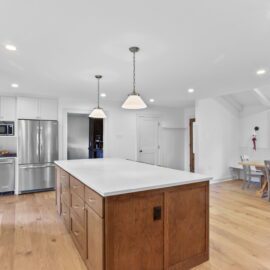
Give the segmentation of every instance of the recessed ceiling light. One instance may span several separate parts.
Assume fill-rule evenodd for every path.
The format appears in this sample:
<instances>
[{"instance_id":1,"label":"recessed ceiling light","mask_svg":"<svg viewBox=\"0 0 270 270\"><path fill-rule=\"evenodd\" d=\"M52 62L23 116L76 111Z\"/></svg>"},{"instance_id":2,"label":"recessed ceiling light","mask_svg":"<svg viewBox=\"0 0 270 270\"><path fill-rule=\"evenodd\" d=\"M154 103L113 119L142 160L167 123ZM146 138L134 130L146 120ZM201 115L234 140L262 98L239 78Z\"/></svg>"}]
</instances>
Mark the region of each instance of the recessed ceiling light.
<instances>
[{"instance_id":1,"label":"recessed ceiling light","mask_svg":"<svg viewBox=\"0 0 270 270\"><path fill-rule=\"evenodd\" d=\"M150 101L148 102L154 103L156 101L152 98L148 100Z\"/></svg>"},{"instance_id":2,"label":"recessed ceiling light","mask_svg":"<svg viewBox=\"0 0 270 270\"><path fill-rule=\"evenodd\" d=\"M17 83L13 83L12 82L11 87L16 88L20 87L19 86Z\"/></svg>"},{"instance_id":3,"label":"recessed ceiling light","mask_svg":"<svg viewBox=\"0 0 270 270\"><path fill-rule=\"evenodd\" d=\"M189 93L193 93L195 91L193 90L195 89L192 88L188 89L188 91Z\"/></svg>"},{"instance_id":4,"label":"recessed ceiling light","mask_svg":"<svg viewBox=\"0 0 270 270\"><path fill-rule=\"evenodd\" d=\"M7 50L12 51L16 51L17 50L16 46L15 46L11 44L7 44L5 47Z\"/></svg>"},{"instance_id":5,"label":"recessed ceiling light","mask_svg":"<svg viewBox=\"0 0 270 270\"><path fill-rule=\"evenodd\" d=\"M106 93L101 93L100 96L104 98L105 96L106 98Z\"/></svg>"},{"instance_id":6,"label":"recessed ceiling light","mask_svg":"<svg viewBox=\"0 0 270 270\"><path fill-rule=\"evenodd\" d=\"M266 70L264 69L261 69L257 70L256 74L258 75L262 75L266 74Z\"/></svg>"}]
</instances>

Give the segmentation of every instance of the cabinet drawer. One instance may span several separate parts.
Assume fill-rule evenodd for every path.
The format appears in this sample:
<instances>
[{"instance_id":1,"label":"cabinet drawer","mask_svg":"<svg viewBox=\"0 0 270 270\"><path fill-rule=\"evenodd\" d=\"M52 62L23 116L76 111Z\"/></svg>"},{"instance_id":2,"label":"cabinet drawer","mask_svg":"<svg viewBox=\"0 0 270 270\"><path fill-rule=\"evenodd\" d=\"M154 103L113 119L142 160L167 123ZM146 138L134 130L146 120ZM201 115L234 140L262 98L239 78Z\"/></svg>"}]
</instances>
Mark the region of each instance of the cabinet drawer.
<instances>
[{"instance_id":1,"label":"cabinet drawer","mask_svg":"<svg viewBox=\"0 0 270 270\"><path fill-rule=\"evenodd\" d=\"M85 201L89 207L93 209L100 217L102 217L104 216L103 205L103 197L99 195L95 192L89 188L87 187L85 187Z\"/></svg>"},{"instance_id":2,"label":"cabinet drawer","mask_svg":"<svg viewBox=\"0 0 270 270\"><path fill-rule=\"evenodd\" d=\"M71 176L70 177L70 190L75 193L79 196L84 200L84 184L83 184L78 180L75 178Z\"/></svg>"},{"instance_id":3,"label":"cabinet drawer","mask_svg":"<svg viewBox=\"0 0 270 270\"><path fill-rule=\"evenodd\" d=\"M77 248L79 252L83 258L84 260L86 257L86 230L76 221L76 217L71 213L71 215L70 222L71 222L70 226L71 235Z\"/></svg>"},{"instance_id":4,"label":"cabinet drawer","mask_svg":"<svg viewBox=\"0 0 270 270\"><path fill-rule=\"evenodd\" d=\"M62 210L61 214L64 221L64 223L67 229L70 230L70 215L69 208L63 201L62 206Z\"/></svg>"},{"instance_id":5,"label":"cabinet drawer","mask_svg":"<svg viewBox=\"0 0 270 270\"><path fill-rule=\"evenodd\" d=\"M71 211L77 215L78 219L77 219L84 228L85 226L85 215L84 206L84 202L78 195L73 192L71 192L71 196L70 194L71 199L70 203Z\"/></svg>"}]
</instances>

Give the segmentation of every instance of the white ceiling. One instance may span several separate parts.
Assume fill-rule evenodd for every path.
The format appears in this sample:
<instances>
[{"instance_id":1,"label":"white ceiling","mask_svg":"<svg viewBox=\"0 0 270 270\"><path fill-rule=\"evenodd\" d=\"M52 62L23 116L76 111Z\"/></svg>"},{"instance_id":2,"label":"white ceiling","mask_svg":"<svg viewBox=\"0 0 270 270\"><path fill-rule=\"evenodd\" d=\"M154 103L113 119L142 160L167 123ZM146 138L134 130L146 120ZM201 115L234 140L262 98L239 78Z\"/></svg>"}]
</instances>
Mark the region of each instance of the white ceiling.
<instances>
[{"instance_id":1,"label":"white ceiling","mask_svg":"<svg viewBox=\"0 0 270 270\"><path fill-rule=\"evenodd\" d=\"M254 91L246 91L244 92L231 94L230 96L243 107L247 106L251 106L262 105L258 98L256 98L256 93L255 95Z\"/></svg>"},{"instance_id":2,"label":"white ceiling","mask_svg":"<svg viewBox=\"0 0 270 270\"><path fill-rule=\"evenodd\" d=\"M1 0L0 15L0 92L8 94L39 95L60 97L65 96L94 99L96 95L96 83L94 75L98 73L104 75L101 84L102 92L107 92L106 102L114 102L121 103L132 88L132 56L128 49L133 44L142 48L137 57L137 80L138 90L145 99L154 98L157 105L170 106L180 106L191 103L193 99L241 91L247 91L257 88L267 89L270 82L270 0L169 0L139 0L135 1L125 0L106 1L76 0L48 0L44 1L32 0ZM4 47L7 43L17 46L17 52L7 51ZM269 72L263 76L256 76L256 70L266 68ZM21 86L16 89L10 87L10 83L17 83ZM187 88L195 88L195 93L187 94Z\"/></svg>"}]
</instances>

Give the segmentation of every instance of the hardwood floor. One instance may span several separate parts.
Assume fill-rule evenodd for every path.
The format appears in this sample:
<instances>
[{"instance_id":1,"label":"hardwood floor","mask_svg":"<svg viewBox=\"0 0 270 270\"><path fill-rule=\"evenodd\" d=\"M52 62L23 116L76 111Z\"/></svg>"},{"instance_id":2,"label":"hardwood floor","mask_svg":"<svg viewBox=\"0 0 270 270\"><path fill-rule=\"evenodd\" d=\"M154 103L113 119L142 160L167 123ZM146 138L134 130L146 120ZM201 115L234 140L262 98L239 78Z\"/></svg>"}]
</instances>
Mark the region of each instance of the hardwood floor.
<instances>
[{"instance_id":1,"label":"hardwood floor","mask_svg":"<svg viewBox=\"0 0 270 270\"><path fill-rule=\"evenodd\" d=\"M17 196L6 196L0 197L0 270L87 270L78 253L60 218L56 212L54 192L48 192ZM199 270L218 269L239 270L270 269L270 203L255 196L254 188L247 191L241 190L239 180L219 184L211 185L210 200L210 260L194 269Z\"/></svg>"},{"instance_id":2,"label":"hardwood floor","mask_svg":"<svg viewBox=\"0 0 270 270\"><path fill-rule=\"evenodd\" d=\"M1 197L0 200L0 270L81 270L87 270L83 262L63 224L60 218L56 212L54 192L39 193L26 195Z\"/></svg>"}]
</instances>

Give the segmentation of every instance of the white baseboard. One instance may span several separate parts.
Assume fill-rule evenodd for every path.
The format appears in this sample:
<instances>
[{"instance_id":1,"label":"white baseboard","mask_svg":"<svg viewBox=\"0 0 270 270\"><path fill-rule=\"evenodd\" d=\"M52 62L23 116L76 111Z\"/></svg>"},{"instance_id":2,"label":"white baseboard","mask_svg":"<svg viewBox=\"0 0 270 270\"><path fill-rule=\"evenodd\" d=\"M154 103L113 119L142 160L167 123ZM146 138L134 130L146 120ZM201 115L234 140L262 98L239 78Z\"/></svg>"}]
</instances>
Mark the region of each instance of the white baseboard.
<instances>
[{"instance_id":1,"label":"white baseboard","mask_svg":"<svg viewBox=\"0 0 270 270\"><path fill-rule=\"evenodd\" d=\"M225 177L220 179L214 179L210 180L210 184L214 184L224 182L236 180L230 177L232 176L227 176L229 177Z\"/></svg>"}]
</instances>

